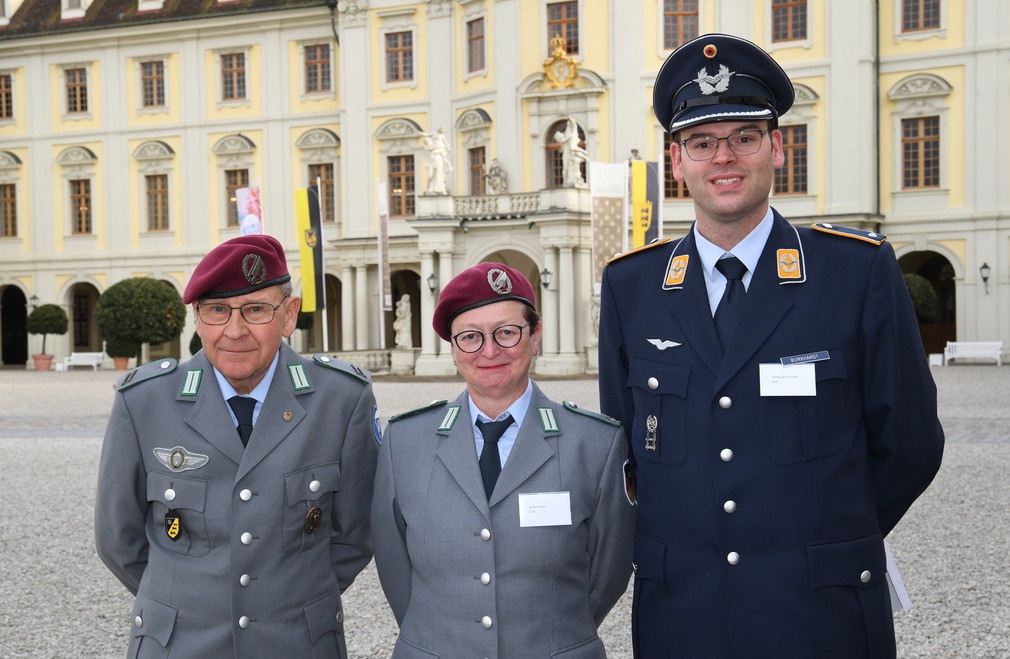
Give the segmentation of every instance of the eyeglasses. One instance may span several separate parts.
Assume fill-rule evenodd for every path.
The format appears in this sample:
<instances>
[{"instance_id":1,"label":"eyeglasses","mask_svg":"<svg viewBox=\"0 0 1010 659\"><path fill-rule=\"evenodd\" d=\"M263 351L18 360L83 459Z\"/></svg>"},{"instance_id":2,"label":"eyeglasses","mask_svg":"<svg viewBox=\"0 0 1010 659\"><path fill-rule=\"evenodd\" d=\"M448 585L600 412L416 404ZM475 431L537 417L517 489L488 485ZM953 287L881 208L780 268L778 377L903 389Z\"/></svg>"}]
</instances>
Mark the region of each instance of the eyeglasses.
<instances>
[{"instance_id":1,"label":"eyeglasses","mask_svg":"<svg viewBox=\"0 0 1010 659\"><path fill-rule=\"evenodd\" d=\"M275 306L268 303L249 303L236 307L215 303L210 303L197 306L197 314L201 321L208 325L224 325L228 323L233 310L238 309L243 319L250 324L266 324L272 321L276 311L289 296L285 296L279 304Z\"/></svg>"},{"instance_id":2,"label":"eyeglasses","mask_svg":"<svg viewBox=\"0 0 1010 659\"><path fill-rule=\"evenodd\" d=\"M756 153L760 148L763 136L769 130L745 129L732 133L725 137L718 137L706 135L692 137L679 142L692 160L699 161L711 160L717 154L720 141L726 141L732 153L738 156L750 155Z\"/></svg>"},{"instance_id":3,"label":"eyeglasses","mask_svg":"<svg viewBox=\"0 0 1010 659\"><path fill-rule=\"evenodd\" d=\"M507 324L499 327L490 332L481 332L477 330L465 330L456 334L452 338L457 347L464 353L475 353L483 347L486 335L491 335L495 343L502 348L510 348L516 346L521 340L523 328L529 327L530 322L523 325Z\"/></svg>"}]
</instances>

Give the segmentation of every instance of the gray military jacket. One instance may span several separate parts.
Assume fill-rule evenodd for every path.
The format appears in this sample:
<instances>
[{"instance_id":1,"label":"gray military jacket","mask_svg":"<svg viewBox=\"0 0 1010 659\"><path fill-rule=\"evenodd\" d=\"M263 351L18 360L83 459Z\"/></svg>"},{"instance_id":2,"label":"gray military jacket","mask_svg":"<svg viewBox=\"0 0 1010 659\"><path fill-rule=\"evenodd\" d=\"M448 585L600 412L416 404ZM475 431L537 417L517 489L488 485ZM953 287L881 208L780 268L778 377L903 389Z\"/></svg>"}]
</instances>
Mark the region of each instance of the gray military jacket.
<instances>
[{"instance_id":1,"label":"gray military jacket","mask_svg":"<svg viewBox=\"0 0 1010 659\"><path fill-rule=\"evenodd\" d=\"M96 548L101 559L137 598L131 617L130 657L346 657L340 595L371 558L368 513L378 447L374 398L368 373L327 357L308 360L282 344L279 363L247 447L242 446L211 367L203 352L177 367L173 359L144 365L127 375L119 384L101 455L95 514Z\"/></svg>"},{"instance_id":2,"label":"gray military jacket","mask_svg":"<svg viewBox=\"0 0 1010 659\"><path fill-rule=\"evenodd\" d=\"M484 492L465 392L450 405L443 403L392 420L387 427L377 470L371 518L375 558L381 584L400 628L393 658L469 657L598 659L606 656L596 629L627 587L631 573L634 512L625 492L623 470L627 449L623 431L608 418L550 401L535 384L531 404L489 502ZM571 522L532 527L531 518L548 509L570 514ZM545 494L560 496L560 507L536 496Z\"/></svg>"}]
</instances>

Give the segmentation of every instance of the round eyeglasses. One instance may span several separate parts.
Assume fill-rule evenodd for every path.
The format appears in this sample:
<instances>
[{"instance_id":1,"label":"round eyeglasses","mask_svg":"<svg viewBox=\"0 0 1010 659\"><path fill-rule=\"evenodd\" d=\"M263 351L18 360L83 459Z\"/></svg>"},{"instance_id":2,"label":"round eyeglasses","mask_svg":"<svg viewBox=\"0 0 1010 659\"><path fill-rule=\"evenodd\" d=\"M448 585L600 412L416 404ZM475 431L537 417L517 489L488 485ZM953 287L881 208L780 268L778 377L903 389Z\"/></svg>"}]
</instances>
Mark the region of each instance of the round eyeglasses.
<instances>
[{"instance_id":1,"label":"round eyeglasses","mask_svg":"<svg viewBox=\"0 0 1010 659\"><path fill-rule=\"evenodd\" d=\"M197 306L197 314L201 321L208 325L224 325L228 323L233 310L238 309L242 317L248 324L266 324L272 321L277 310L289 296L285 296L279 304L275 306L268 303L248 303L237 307L211 302Z\"/></svg>"},{"instance_id":2,"label":"round eyeglasses","mask_svg":"<svg viewBox=\"0 0 1010 659\"><path fill-rule=\"evenodd\" d=\"M489 332L481 332L475 329L465 330L456 334L452 338L458 349L465 353L476 353L483 347L486 335L491 335L494 341L499 347L506 348L514 347L520 342L522 335L522 330L531 324L527 323L523 325L508 324L501 326Z\"/></svg>"},{"instance_id":3,"label":"round eyeglasses","mask_svg":"<svg viewBox=\"0 0 1010 659\"><path fill-rule=\"evenodd\" d=\"M725 137L717 137L708 135L694 136L679 142L686 152L690 159L697 161L705 161L713 159L718 151L719 141L726 141L732 153L738 156L750 155L756 153L760 148L763 136L769 130L745 129L732 133Z\"/></svg>"}]
</instances>

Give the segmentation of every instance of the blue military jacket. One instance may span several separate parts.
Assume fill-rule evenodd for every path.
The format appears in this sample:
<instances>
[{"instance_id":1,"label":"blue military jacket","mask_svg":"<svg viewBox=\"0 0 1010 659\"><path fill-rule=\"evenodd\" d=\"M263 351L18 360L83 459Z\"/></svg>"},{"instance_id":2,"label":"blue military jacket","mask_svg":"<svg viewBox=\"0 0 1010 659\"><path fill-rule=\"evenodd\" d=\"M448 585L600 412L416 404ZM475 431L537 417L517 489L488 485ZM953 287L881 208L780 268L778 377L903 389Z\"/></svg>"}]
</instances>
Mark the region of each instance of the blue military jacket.
<instances>
[{"instance_id":1,"label":"blue military jacket","mask_svg":"<svg viewBox=\"0 0 1010 659\"><path fill-rule=\"evenodd\" d=\"M911 306L893 251L881 236L824 226L820 229L793 227L775 212L774 225L749 286L738 327L724 355L716 334L693 234L611 262L604 271L599 352L601 409L624 424L635 472L638 511L635 550L634 641L638 657L820 657L893 657L894 641L885 575L883 539L932 479L940 464L943 436L936 414L936 394ZM762 365L775 365L798 360L808 381L806 395L762 396Z\"/></svg>"}]
</instances>

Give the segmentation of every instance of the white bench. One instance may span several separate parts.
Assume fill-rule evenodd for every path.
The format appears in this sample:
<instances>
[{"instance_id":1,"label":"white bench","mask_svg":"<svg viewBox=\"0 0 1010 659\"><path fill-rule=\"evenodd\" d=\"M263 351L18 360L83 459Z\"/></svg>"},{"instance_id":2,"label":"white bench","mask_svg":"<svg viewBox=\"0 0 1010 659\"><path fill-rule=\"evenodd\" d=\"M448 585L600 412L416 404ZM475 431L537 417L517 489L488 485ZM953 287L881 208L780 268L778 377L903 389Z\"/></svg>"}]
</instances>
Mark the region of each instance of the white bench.
<instances>
[{"instance_id":1,"label":"white bench","mask_svg":"<svg viewBox=\"0 0 1010 659\"><path fill-rule=\"evenodd\" d=\"M1002 357L1002 341L948 341L943 354L943 362L945 367L953 359L994 359L997 365L1001 365Z\"/></svg>"},{"instance_id":2,"label":"white bench","mask_svg":"<svg viewBox=\"0 0 1010 659\"><path fill-rule=\"evenodd\" d=\"M97 370L102 366L104 359L104 352L72 352L69 357L64 358L64 370L69 370L75 366L91 366L93 370Z\"/></svg>"}]
</instances>

